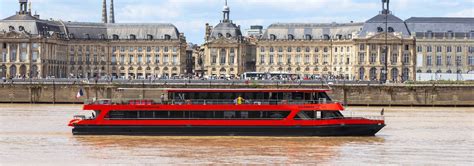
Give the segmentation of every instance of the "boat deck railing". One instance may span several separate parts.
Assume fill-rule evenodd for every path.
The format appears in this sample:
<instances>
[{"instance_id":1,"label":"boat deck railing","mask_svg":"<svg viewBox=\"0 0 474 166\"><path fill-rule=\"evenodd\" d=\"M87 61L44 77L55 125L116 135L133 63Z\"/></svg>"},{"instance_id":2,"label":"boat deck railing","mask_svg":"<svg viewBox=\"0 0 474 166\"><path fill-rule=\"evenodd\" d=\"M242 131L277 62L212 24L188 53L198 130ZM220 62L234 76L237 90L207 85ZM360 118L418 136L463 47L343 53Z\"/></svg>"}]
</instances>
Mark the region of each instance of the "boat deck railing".
<instances>
[{"instance_id":1,"label":"boat deck railing","mask_svg":"<svg viewBox=\"0 0 474 166\"><path fill-rule=\"evenodd\" d=\"M178 105L292 105L315 104L327 104L338 103L335 101L331 101L320 99L322 100L273 100L253 99L249 99L239 102L236 100L207 99L203 99L171 100L162 100L164 101L153 99L105 99L97 100L94 99L90 100L85 100L84 104L89 105L153 105L157 104Z\"/></svg>"}]
</instances>

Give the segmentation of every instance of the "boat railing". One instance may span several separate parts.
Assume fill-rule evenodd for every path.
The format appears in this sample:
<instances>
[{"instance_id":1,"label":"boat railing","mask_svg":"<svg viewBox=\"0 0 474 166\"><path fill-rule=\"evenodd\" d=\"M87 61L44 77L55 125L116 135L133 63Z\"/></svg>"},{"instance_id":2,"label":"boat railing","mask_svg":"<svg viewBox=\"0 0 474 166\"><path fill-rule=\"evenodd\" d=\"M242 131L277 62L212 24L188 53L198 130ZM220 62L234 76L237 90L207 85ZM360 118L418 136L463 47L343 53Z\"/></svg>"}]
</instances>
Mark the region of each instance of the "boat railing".
<instances>
[{"instance_id":1,"label":"boat railing","mask_svg":"<svg viewBox=\"0 0 474 166\"><path fill-rule=\"evenodd\" d=\"M180 105L224 105L228 104L233 105L289 105L318 104L326 104L337 103L336 101L320 100L275 100L253 99L249 99L239 102L236 100L212 99L186 99L172 100L148 99L128 99L122 98L120 99L103 99L99 100L93 99L84 101L84 104L89 105L152 105L157 104Z\"/></svg>"}]
</instances>

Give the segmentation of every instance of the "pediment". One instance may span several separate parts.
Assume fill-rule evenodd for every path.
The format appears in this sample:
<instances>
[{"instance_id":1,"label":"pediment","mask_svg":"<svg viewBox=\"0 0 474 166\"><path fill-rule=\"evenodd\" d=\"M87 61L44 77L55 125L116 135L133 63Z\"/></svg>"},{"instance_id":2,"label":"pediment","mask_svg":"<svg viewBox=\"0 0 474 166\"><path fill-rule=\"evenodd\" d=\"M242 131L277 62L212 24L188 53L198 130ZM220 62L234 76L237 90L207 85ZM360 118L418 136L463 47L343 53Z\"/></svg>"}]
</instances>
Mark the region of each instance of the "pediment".
<instances>
[{"instance_id":1,"label":"pediment","mask_svg":"<svg viewBox=\"0 0 474 166\"><path fill-rule=\"evenodd\" d=\"M368 38L370 40L386 40L384 39L391 40L399 40L403 39L397 36L392 33L380 33L378 34L377 34Z\"/></svg>"}]
</instances>

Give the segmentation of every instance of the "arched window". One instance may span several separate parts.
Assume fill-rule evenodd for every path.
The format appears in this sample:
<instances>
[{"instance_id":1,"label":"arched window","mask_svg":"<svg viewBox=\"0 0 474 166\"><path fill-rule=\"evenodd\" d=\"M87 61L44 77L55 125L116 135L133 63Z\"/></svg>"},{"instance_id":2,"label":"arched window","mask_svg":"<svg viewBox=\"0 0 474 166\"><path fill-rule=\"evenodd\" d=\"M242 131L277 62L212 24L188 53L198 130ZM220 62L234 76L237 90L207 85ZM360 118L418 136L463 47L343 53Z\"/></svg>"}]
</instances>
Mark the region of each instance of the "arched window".
<instances>
[{"instance_id":1,"label":"arched window","mask_svg":"<svg viewBox=\"0 0 474 166\"><path fill-rule=\"evenodd\" d=\"M462 73L462 70L456 70L458 71L455 73L460 74Z\"/></svg>"},{"instance_id":2,"label":"arched window","mask_svg":"<svg viewBox=\"0 0 474 166\"><path fill-rule=\"evenodd\" d=\"M226 37L229 38L233 37L232 36L230 33L226 33Z\"/></svg>"},{"instance_id":3,"label":"arched window","mask_svg":"<svg viewBox=\"0 0 474 166\"><path fill-rule=\"evenodd\" d=\"M115 34L113 35L112 36L113 40L119 40L119 36Z\"/></svg>"},{"instance_id":4,"label":"arched window","mask_svg":"<svg viewBox=\"0 0 474 166\"><path fill-rule=\"evenodd\" d=\"M447 73L452 73L452 70L447 70Z\"/></svg>"},{"instance_id":5,"label":"arched window","mask_svg":"<svg viewBox=\"0 0 474 166\"><path fill-rule=\"evenodd\" d=\"M432 73L432 71L431 70L427 70L427 73Z\"/></svg>"},{"instance_id":6,"label":"arched window","mask_svg":"<svg viewBox=\"0 0 474 166\"><path fill-rule=\"evenodd\" d=\"M153 40L153 35L149 34L147 36L147 40Z\"/></svg>"},{"instance_id":7,"label":"arched window","mask_svg":"<svg viewBox=\"0 0 474 166\"><path fill-rule=\"evenodd\" d=\"M377 32L383 32L384 31L382 27L377 27Z\"/></svg>"},{"instance_id":8,"label":"arched window","mask_svg":"<svg viewBox=\"0 0 474 166\"><path fill-rule=\"evenodd\" d=\"M417 73L422 73L422 70L417 70Z\"/></svg>"},{"instance_id":9,"label":"arched window","mask_svg":"<svg viewBox=\"0 0 474 166\"><path fill-rule=\"evenodd\" d=\"M301 52L301 48L299 47L297 47L297 52Z\"/></svg>"},{"instance_id":10,"label":"arched window","mask_svg":"<svg viewBox=\"0 0 474 166\"><path fill-rule=\"evenodd\" d=\"M393 82L397 82L398 80L398 78L399 72L397 68L393 68L391 71L391 73L392 79L391 79Z\"/></svg>"},{"instance_id":11,"label":"arched window","mask_svg":"<svg viewBox=\"0 0 474 166\"><path fill-rule=\"evenodd\" d=\"M25 29L23 26L19 26L19 31L24 31Z\"/></svg>"},{"instance_id":12,"label":"arched window","mask_svg":"<svg viewBox=\"0 0 474 166\"><path fill-rule=\"evenodd\" d=\"M274 52L274 48L272 47L270 47L270 52Z\"/></svg>"},{"instance_id":13,"label":"arched window","mask_svg":"<svg viewBox=\"0 0 474 166\"><path fill-rule=\"evenodd\" d=\"M223 37L223 34L222 33L218 33L218 37L221 38Z\"/></svg>"},{"instance_id":14,"label":"arched window","mask_svg":"<svg viewBox=\"0 0 474 166\"><path fill-rule=\"evenodd\" d=\"M294 35L290 34L288 34L288 40L294 40Z\"/></svg>"},{"instance_id":15,"label":"arched window","mask_svg":"<svg viewBox=\"0 0 474 166\"><path fill-rule=\"evenodd\" d=\"M164 39L167 40L171 40L171 36L167 34L165 36L164 34Z\"/></svg>"},{"instance_id":16,"label":"arched window","mask_svg":"<svg viewBox=\"0 0 474 166\"><path fill-rule=\"evenodd\" d=\"M404 68L402 72L402 81L404 82L408 80L409 80L409 69L408 68Z\"/></svg>"},{"instance_id":17,"label":"arched window","mask_svg":"<svg viewBox=\"0 0 474 166\"><path fill-rule=\"evenodd\" d=\"M312 50L308 47L306 47L305 50L306 52L310 52Z\"/></svg>"},{"instance_id":18,"label":"arched window","mask_svg":"<svg viewBox=\"0 0 474 166\"><path fill-rule=\"evenodd\" d=\"M312 40L312 36L310 34L306 34L305 36L305 40Z\"/></svg>"},{"instance_id":19,"label":"arched window","mask_svg":"<svg viewBox=\"0 0 474 166\"><path fill-rule=\"evenodd\" d=\"M85 34L85 39L90 40L91 39L89 34Z\"/></svg>"},{"instance_id":20,"label":"arched window","mask_svg":"<svg viewBox=\"0 0 474 166\"><path fill-rule=\"evenodd\" d=\"M14 31L15 29L13 26L9 26L9 31Z\"/></svg>"},{"instance_id":21,"label":"arched window","mask_svg":"<svg viewBox=\"0 0 474 166\"><path fill-rule=\"evenodd\" d=\"M132 34L130 34L130 38L129 36L130 40L136 40L136 35Z\"/></svg>"},{"instance_id":22,"label":"arched window","mask_svg":"<svg viewBox=\"0 0 474 166\"><path fill-rule=\"evenodd\" d=\"M377 72L377 69L374 67L373 66L370 70L370 74L369 72L370 76L369 75L371 81L372 80L376 80L377 78L376 79L377 75L376 76Z\"/></svg>"},{"instance_id":23,"label":"arched window","mask_svg":"<svg viewBox=\"0 0 474 166\"><path fill-rule=\"evenodd\" d=\"M105 39L105 35L104 34L100 34L99 37L102 41L103 40Z\"/></svg>"},{"instance_id":24,"label":"arched window","mask_svg":"<svg viewBox=\"0 0 474 166\"><path fill-rule=\"evenodd\" d=\"M270 34L270 39L272 40L276 40L277 39L276 35L272 34Z\"/></svg>"},{"instance_id":25,"label":"arched window","mask_svg":"<svg viewBox=\"0 0 474 166\"><path fill-rule=\"evenodd\" d=\"M392 27L388 27L388 31L389 33L393 33L394 32L394 28Z\"/></svg>"},{"instance_id":26,"label":"arched window","mask_svg":"<svg viewBox=\"0 0 474 166\"><path fill-rule=\"evenodd\" d=\"M75 37L73 33L70 33L69 36L69 38L74 39Z\"/></svg>"},{"instance_id":27,"label":"arched window","mask_svg":"<svg viewBox=\"0 0 474 166\"><path fill-rule=\"evenodd\" d=\"M341 40L342 39L342 35L338 34L336 34L336 39Z\"/></svg>"}]
</instances>

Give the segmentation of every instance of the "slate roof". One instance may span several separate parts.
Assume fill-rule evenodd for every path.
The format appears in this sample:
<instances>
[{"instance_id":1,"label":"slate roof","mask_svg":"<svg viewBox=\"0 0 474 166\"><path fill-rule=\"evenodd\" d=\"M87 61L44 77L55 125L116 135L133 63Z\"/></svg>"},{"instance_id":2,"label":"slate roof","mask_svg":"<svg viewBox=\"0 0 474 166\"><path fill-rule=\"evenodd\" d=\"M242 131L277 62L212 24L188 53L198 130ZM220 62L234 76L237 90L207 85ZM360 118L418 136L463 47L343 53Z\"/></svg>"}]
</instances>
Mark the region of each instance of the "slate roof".
<instances>
[{"instance_id":1,"label":"slate roof","mask_svg":"<svg viewBox=\"0 0 474 166\"><path fill-rule=\"evenodd\" d=\"M474 18L469 18L449 17L412 17L408 19L407 18L406 22L411 32L429 32L427 31L445 33L449 31L451 31L457 33L467 33L473 31L474 31Z\"/></svg>"},{"instance_id":2,"label":"slate roof","mask_svg":"<svg viewBox=\"0 0 474 166\"><path fill-rule=\"evenodd\" d=\"M355 34L362 28L363 23L349 23L345 24L329 23L276 23L270 25L267 29L263 35L261 39L271 39L271 35L275 35L276 39L280 40L283 39L288 39L291 34L295 40L305 39L306 35L311 35L311 39L324 39L324 36L327 35L331 38L333 38L340 34L342 38L352 36Z\"/></svg>"},{"instance_id":3,"label":"slate roof","mask_svg":"<svg viewBox=\"0 0 474 166\"><path fill-rule=\"evenodd\" d=\"M221 22L214 27L211 32L211 38L219 38L219 34L223 34L221 35L226 38L227 34L231 35L231 38L237 38L242 35L240 28L235 24L231 22Z\"/></svg>"},{"instance_id":4,"label":"slate roof","mask_svg":"<svg viewBox=\"0 0 474 166\"><path fill-rule=\"evenodd\" d=\"M165 35L169 35L171 40L179 39L179 31L174 25L165 23L119 23L109 24L85 22L68 22L44 20L38 19L28 14L16 14L0 21L0 31L9 31L11 26L15 28L15 31L18 31L21 25L25 30L27 32L33 35L37 35L42 34L46 31L51 31L72 36L76 39L84 39L88 38L93 39L99 39L103 36L112 40L112 35L118 35L120 39L129 39L131 34L135 35L137 39L147 39L147 35L152 35L154 39L164 39Z\"/></svg>"},{"instance_id":5,"label":"slate roof","mask_svg":"<svg viewBox=\"0 0 474 166\"><path fill-rule=\"evenodd\" d=\"M366 21L360 33L359 32L359 37L368 37L369 35L379 33L378 28L382 28L384 31L388 31L386 29L386 22L388 28L393 28L394 32L402 35L402 37L409 37L411 34L407 26L404 21L397 17L391 14L386 15L382 14L379 14Z\"/></svg>"}]
</instances>

